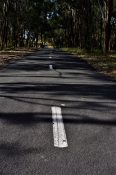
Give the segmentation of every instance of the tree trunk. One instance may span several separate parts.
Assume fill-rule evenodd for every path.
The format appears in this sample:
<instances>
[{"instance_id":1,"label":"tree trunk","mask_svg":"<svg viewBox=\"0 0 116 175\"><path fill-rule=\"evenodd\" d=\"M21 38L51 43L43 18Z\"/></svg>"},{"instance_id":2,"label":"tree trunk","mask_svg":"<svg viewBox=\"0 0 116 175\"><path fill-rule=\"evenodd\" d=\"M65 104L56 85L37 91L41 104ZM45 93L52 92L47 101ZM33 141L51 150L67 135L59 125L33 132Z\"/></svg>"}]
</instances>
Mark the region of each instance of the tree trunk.
<instances>
[{"instance_id":1,"label":"tree trunk","mask_svg":"<svg viewBox=\"0 0 116 175\"><path fill-rule=\"evenodd\" d=\"M107 0L105 3L105 13L104 28L104 53L107 54L109 52L110 46L111 30L111 19L113 7L113 0Z\"/></svg>"}]
</instances>

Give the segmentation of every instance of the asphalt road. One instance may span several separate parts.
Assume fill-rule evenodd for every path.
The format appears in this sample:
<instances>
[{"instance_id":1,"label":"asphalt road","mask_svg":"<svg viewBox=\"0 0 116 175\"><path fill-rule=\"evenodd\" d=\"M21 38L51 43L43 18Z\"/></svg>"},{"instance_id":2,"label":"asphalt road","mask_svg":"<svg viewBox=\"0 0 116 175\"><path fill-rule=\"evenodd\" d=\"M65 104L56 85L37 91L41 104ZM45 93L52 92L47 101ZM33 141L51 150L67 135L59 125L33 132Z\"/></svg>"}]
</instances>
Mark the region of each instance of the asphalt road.
<instances>
[{"instance_id":1,"label":"asphalt road","mask_svg":"<svg viewBox=\"0 0 116 175\"><path fill-rule=\"evenodd\" d=\"M94 70L84 62L74 57L76 56L69 55L54 49L42 49L16 62L12 62L11 64L0 70L0 175L116 175L116 82L109 80ZM52 111L52 107L60 107L62 112L63 121L67 139L68 147L60 148L54 146L53 128Z\"/></svg>"}]
</instances>

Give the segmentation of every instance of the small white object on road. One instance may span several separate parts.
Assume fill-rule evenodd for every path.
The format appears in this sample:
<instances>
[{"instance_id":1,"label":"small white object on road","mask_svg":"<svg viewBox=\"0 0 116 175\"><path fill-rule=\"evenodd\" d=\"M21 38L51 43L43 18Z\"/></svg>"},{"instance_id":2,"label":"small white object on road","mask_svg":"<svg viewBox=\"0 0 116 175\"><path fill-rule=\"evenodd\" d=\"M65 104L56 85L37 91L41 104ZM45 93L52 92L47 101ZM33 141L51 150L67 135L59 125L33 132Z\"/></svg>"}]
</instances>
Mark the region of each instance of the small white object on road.
<instances>
[{"instance_id":1,"label":"small white object on road","mask_svg":"<svg viewBox=\"0 0 116 175\"><path fill-rule=\"evenodd\" d=\"M52 59L52 56L49 56L49 59Z\"/></svg>"},{"instance_id":2,"label":"small white object on road","mask_svg":"<svg viewBox=\"0 0 116 175\"><path fill-rule=\"evenodd\" d=\"M59 107L52 107L52 111L53 127L53 131L54 143L54 147L63 148L69 147L68 146L66 135L66 134L64 126L62 117L61 108Z\"/></svg>"}]
</instances>

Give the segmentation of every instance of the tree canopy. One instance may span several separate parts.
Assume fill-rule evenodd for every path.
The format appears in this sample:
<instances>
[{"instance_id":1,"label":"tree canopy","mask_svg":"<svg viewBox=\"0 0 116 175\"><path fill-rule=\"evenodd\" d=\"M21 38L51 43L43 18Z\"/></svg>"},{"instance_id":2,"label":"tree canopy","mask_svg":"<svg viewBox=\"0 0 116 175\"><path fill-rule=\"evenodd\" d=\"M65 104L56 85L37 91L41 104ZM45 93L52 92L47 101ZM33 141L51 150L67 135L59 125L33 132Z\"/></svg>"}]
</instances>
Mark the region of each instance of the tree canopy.
<instances>
[{"instance_id":1,"label":"tree canopy","mask_svg":"<svg viewBox=\"0 0 116 175\"><path fill-rule=\"evenodd\" d=\"M44 42L48 41L58 47L78 47L83 48L89 50L95 49L99 49L106 53L110 50L116 50L116 5L115 0L94 0L96 1L88 0L17 0L1 0L0 3L0 45L1 49L9 47L21 47L25 46L30 47L37 47L39 41Z\"/></svg>"}]
</instances>

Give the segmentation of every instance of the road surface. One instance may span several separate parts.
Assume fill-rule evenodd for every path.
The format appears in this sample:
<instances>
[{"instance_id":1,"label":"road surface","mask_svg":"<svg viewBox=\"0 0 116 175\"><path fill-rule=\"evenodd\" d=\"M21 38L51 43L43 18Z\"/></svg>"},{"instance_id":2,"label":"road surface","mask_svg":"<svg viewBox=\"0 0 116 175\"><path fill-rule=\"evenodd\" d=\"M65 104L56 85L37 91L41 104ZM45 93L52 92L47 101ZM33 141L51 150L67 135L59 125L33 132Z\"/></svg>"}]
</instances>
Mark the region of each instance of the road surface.
<instances>
[{"instance_id":1,"label":"road surface","mask_svg":"<svg viewBox=\"0 0 116 175\"><path fill-rule=\"evenodd\" d=\"M12 61L11 64L0 70L0 175L116 175L116 82L109 80L97 72L84 62L71 55L59 51L54 49L42 49L30 55L26 56L18 61Z\"/></svg>"}]
</instances>

